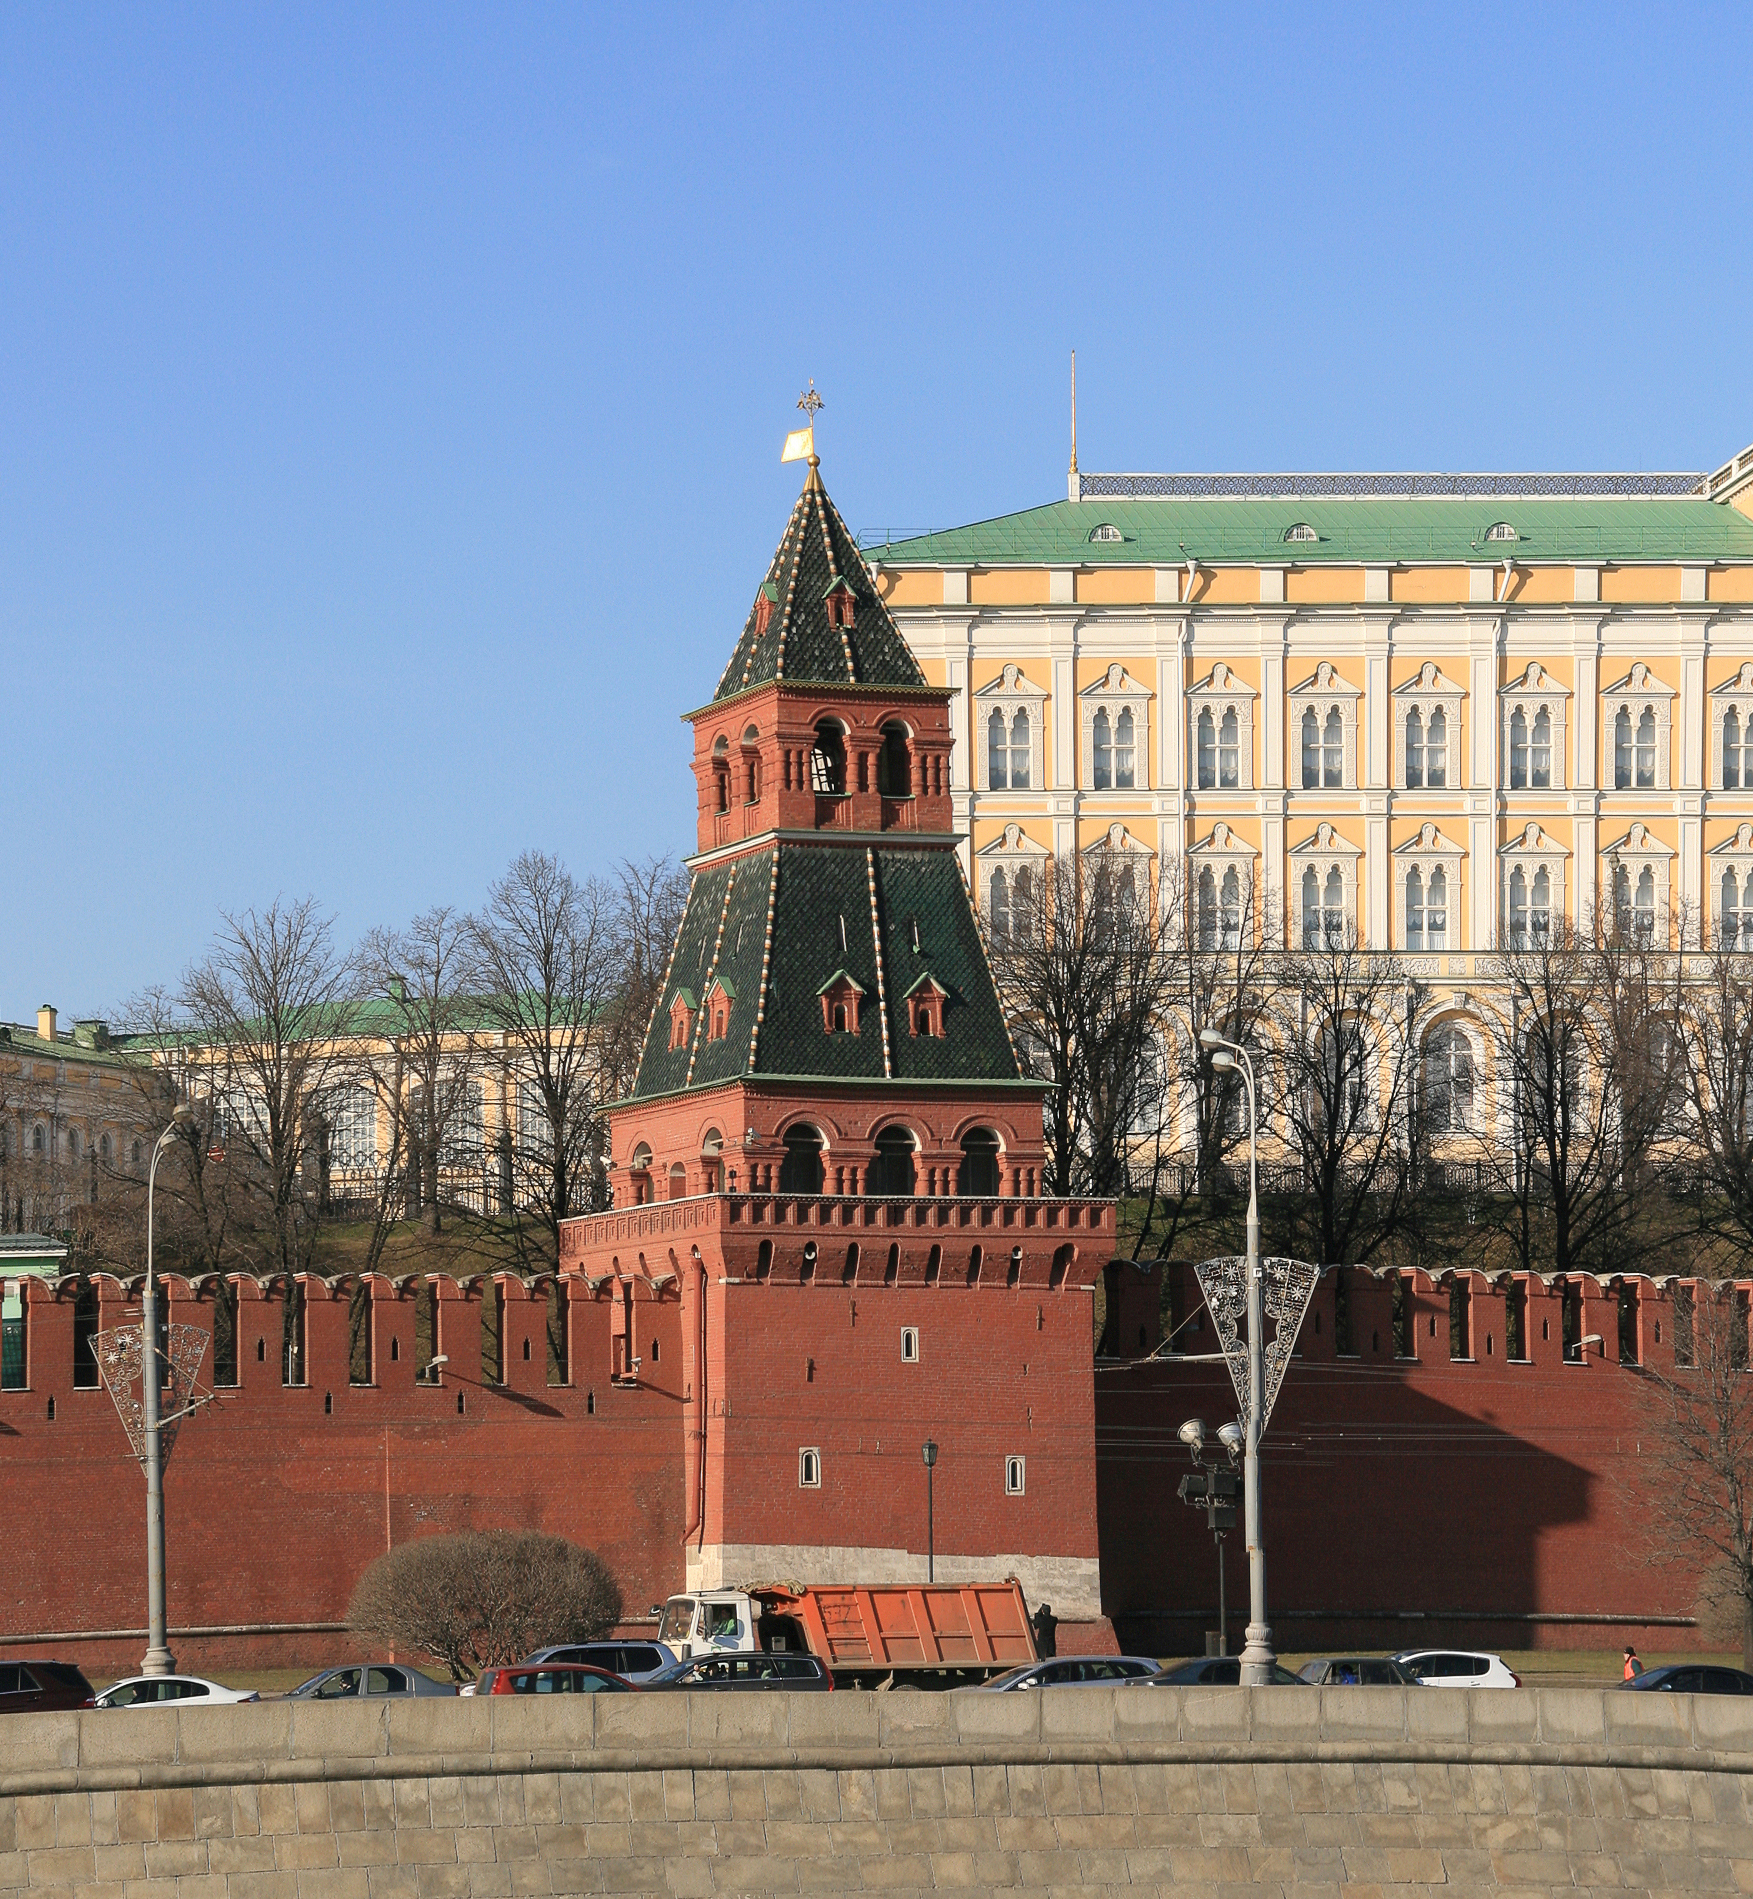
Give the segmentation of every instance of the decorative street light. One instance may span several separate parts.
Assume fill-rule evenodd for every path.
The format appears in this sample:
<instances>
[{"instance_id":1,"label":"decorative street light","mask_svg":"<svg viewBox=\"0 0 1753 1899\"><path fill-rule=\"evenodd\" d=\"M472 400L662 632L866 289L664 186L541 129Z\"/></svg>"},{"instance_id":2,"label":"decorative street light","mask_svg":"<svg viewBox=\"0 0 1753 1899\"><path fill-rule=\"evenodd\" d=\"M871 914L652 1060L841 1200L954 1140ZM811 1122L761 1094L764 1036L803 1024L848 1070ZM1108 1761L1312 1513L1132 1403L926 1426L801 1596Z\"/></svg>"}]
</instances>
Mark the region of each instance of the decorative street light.
<instances>
[{"instance_id":1,"label":"decorative street light","mask_svg":"<svg viewBox=\"0 0 1753 1899\"><path fill-rule=\"evenodd\" d=\"M192 1106L181 1102L174 1108L171 1121L156 1140L149 1165L146 1270L142 1301L141 1369L142 1373L143 1452L147 1489L148 1648L141 1664L143 1675L169 1675L176 1666L166 1644L165 1558L160 1400L164 1368L158 1348L157 1295L153 1261L153 1225L155 1173L161 1155L174 1138L196 1119Z\"/></svg>"},{"instance_id":2,"label":"decorative street light","mask_svg":"<svg viewBox=\"0 0 1753 1899\"><path fill-rule=\"evenodd\" d=\"M1244 1530L1249 1563L1250 1613L1240 1670L1242 1686L1270 1686L1275 1662L1265 1608L1265 1564L1261 1527L1259 1446L1264 1417L1264 1304L1257 1197L1257 1115L1255 1080L1249 1051L1209 1027L1200 1032L1200 1044L1211 1054L1213 1068L1221 1073L1240 1072L1246 1088L1249 1146L1249 1195L1246 1219L1246 1292L1248 1380L1243 1466Z\"/></svg>"},{"instance_id":3,"label":"decorative street light","mask_svg":"<svg viewBox=\"0 0 1753 1899\"><path fill-rule=\"evenodd\" d=\"M933 1481L934 1468L940 1450L935 1441L927 1439L922 1448L922 1456L927 1472L928 1504L928 1583L934 1581L934 1514Z\"/></svg>"}]
</instances>

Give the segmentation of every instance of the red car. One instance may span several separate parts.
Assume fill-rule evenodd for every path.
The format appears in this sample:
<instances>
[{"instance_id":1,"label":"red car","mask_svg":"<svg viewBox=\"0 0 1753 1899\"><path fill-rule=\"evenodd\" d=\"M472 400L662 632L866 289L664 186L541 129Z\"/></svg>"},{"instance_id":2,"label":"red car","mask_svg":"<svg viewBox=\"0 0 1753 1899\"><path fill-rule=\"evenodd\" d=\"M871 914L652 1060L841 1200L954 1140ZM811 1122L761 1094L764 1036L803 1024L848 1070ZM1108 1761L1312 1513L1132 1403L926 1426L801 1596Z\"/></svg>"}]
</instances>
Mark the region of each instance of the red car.
<instances>
[{"instance_id":1,"label":"red car","mask_svg":"<svg viewBox=\"0 0 1753 1899\"><path fill-rule=\"evenodd\" d=\"M476 1695L543 1694L578 1694L604 1692L635 1692L633 1685L608 1671L582 1664L545 1663L538 1665L517 1664L485 1670L476 1685Z\"/></svg>"},{"instance_id":2,"label":"red car","mask_svg":"<svg viewBox=\"0 0 1753 1899\"><path fill-rule=\"evenodd\" d=\"M0 1661L0 1713L94 1708L94 1691L81 1670L74 1664L39 1658Z\"/></svg>"}]
</instances>

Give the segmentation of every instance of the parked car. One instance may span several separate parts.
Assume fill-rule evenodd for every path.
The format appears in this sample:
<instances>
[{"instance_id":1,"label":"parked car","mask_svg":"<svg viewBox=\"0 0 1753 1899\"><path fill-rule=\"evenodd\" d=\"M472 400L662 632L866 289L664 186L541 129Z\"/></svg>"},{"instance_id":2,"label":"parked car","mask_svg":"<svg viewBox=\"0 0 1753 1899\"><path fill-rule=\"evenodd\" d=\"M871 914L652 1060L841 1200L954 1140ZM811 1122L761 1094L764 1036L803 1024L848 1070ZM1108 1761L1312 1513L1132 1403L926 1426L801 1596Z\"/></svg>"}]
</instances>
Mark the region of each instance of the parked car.
<instances>
[{"instance_id":1,"label":"parked car","mask_svg":"<svg viewBox=\"0 0 1753 1899\"><path fill-rule=\"evenodd\" d=\"M1683 1664L1647 1669L1641 1674L1620 1684L1625 1689L1642 1691L1742 1695L1753 1694L1753 1675L1731 1668L1693 1664Z\"/></svg>"},{"instance_id":2,"label":"parked car","mask_svg":"<svg viewBox=\"0 0 1753 1899\"><path fill-rule=\"evenodd\" d=\"M45 1711L90 1708L96 1705L91 1685L77 1665L47 1659L31 1658L17 1661L0 1661L0 1713Z\"/></svg>"},{"instance_id":3,"label":"parked car","mask_svg":"<svg viewBox=\"0 0 1753 1899\"><path fill-rule=\"evenodd\" d=\"M794 1653L734 1653L693 1658L673 1665L652 1676L644 1686L653 1689L666 1689L832 1691L836 1683L826 1666L813 1655Z\"/></svg>"},{"instance_id":4,"label":"parked car","mask_svg":"<svg viewBox=\"0 0 1753 1899\"><path fill-rule=\"evenodd\" d=\"M604 1669L575 1664L551 1663L538 1666L521 1663L485 1669L472 1688L477 1695L539 1694L584 1694L600 1692L634 1692L633 1686L617 1675Z\"/></svg>"},{"instance_id":5,"label":"parked car","mask_svg":"<svg viewBox=\"0 0 1753 1899\"><path fill-rule=\"evenodd\" d=\"M1394 1658L1379 1656L1340 1656L1318 1658L1307 1663L1299 1673L1305 1683L1323 1685L1419 1685L1417 1679Z\"/></svg>"},{"instance_id":6,"label":"parked car","mask_svg":"<svg viewBox=\"0 0 1753 1899\"><path fill-rule=\"evenodd\" d=\"M970 1687L980 1692L1001 1692L1073 1685L1113 1685L1141 1681L1158 1673L1158 1664L1148 1657L1106 1656L1062 1656L1021 1665Z\"/></svg>"},{"instance_id":7,"label":"parked car","mask_svg":"<svg viewBox=\"0 0 1753 1899\"><path fill-rule=\"evenodd\" d=\"M98 1708L141 1707L177 1703L236 1704L260 1700L256 1690L235 1690L207 1679L182 1675L128 1677L113 1684L95 1699Z\"/></svg>"},{"instance_id":8,"label":"parked car","mask_svg":"<svg viewBox=\"0 0 1753 1899\"><path fill-rule=\"evenodd\" d=\"M408 1666L380 1664L332 1668L322 1672L289 1692L289 1698L305 1698L326 1700L362 1696L454 1696L457 1692L455 1684L439 1682Z\"/></svg>"},{"instance_id":9,"label":"parked car","mask_svg":"<svg viewBox=\"0 0 1753 1899\"><path fill-rule=\"evenodd\" d=\"M681 1659L677 1651L665 1643L653 1640L603 1640L587 1643L544 1648L525 1658L523 1666L541 1663L566 1663L581 1664L613 1673L629 1683L640 1684Z\"/></svg>"},{"instance_id":10,"label":"parked car","mask_svg":"<svg viewBox=\"0 0 1753 1899\"><path fill-rule=\"evenodd\" d=\"M1395 1659L1423 1685L1470 1688L1510 1688L1522 1686L1521 1680L1496 1654L1488 1652L1421 1649L1401 1652Z\"/></svg>"},{"instance_id":11,"label":"parked car","mask_svg":"<svg viewBox=\"0 0 1753 1899\"><path fill-rule=\"evenodd\" d=\"M1240 1684L1240 1658L1232 1657L1194 1658L1171 1667L1167 1666L1150 1678L1146 1685L1209 1685L1236 1686ZM1302 1677L1274 1663L1271 1679L1273 1685L1307 1685Z\"/></svg>"}]
</instances>

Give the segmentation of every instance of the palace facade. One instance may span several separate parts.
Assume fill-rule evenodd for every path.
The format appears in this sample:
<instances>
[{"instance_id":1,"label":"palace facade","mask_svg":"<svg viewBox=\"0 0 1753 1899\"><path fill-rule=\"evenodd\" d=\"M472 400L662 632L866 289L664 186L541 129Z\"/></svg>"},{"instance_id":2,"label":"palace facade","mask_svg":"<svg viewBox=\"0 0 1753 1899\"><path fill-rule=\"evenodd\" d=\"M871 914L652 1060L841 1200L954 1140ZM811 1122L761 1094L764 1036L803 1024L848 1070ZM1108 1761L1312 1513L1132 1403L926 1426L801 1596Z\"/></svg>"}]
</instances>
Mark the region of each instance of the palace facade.
<instances>
[{"instance_id":1,"label":"palace facade","mask_svg":"<svg viewBox=\"0 0 1753 1899\"><path fill-rule=\"evenodd\" d=\"M1753 448L1711 475L1085 475L1072 468L1068 499L974 525L866 548L884 600L930 680L951 692L953 819L989 930L1032 896L1046 855L1097 850L1186 862L1194 901L1254 890L1291 941L1342 919L1364 944L1408 957L1411 973L1448 980L1488 975L1475 960L1507 939L1589 919L1608 902L1679 944L1753 927Z\"/></svg>"}]
</instances>

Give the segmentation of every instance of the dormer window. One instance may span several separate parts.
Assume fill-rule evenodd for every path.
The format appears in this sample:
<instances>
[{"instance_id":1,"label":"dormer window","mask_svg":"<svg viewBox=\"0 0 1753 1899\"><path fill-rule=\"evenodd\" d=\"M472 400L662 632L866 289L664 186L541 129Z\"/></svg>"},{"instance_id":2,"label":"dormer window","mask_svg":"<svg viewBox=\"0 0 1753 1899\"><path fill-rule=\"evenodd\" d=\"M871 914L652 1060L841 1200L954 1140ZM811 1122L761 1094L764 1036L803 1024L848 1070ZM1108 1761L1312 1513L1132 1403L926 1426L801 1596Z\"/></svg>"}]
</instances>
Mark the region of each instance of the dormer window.
<instances>
[{"instance_id":1,"label":"dormer window","mask_svg":"<svg viewBox=\"0 0 1753 1899\"><path fill-rule=\"evenodd\" d=\"M677 991L670 1006L670 1028L669 1047L672 1051L685 1047L691 1042L697 1010L695 998L689 990L682 988Z\"/></svg>"},{"instance_id":2,"label":"dormer window","mask_svg":"<svg viewBox=\"0 0 1753 1899\"><path fill-rule=\"evenodd\" d=\"M1317 532L1310 524L1299 522L1286 529L1282 539L1287 543L1313 543L1318 541L1319 537Z\"/></svg>"},{"instance_id":3,"label":"dormer window","mask_svg":"<svg viewBox=\"0 0 1753 1899\"><path fill-rule=\"evenodd\" d=\"M854 626L855 598L849 584L837 576L828 589L826 596L829 625L836 628L850 629Z\"/></svg>"},{"instance_id":4,"label":"dormer window","mask_svg":"<svg viewBox=\"0 0 1753 1899\"><path fill-rule=\"evenodd\" d=\"M1118 527L1110 523L1100 523L1088 535L1089 542L1094 544L1111 543L1121 543L1124 539L1124 535Z\"/></svg>"},{"instance_id":5,"label":"dormer window","mask_svg":"<svg viewBox=\"0 0 1753 1899\"><path fill-rule=\"evenodd\" d=\"M846 970L838 969L818 991L822 1006L824 1032L831 1036L846 1034L857 1036L860 1032L860 1008L865 990Z\"/></svg>"},{"instance_id":6,"label":"dormer window","mask_svg":"<svg viewBox=\"0 0 1753 1899\"><path fill-rule=\"evenodd\" d=\"M758 594L754 609L754 631L757 638L764 636L771 621L772 614L778 598L776 587L770 581L763 584Z\"/></svg>"},{"instance_id":7,"label":"dormer window","mask_svg":"<svg viewBox=\"0 0 1753 1899\"><path fill-rule=\"evenodd\" d=\"M1485 536L1486 542L1499 543L1512 543L1518 541L1519 535L1513 525L1505 521L1500 521L1490 527Z\"/></svg>"},{"instance_id":8,"label":"dormer window","mask_svg":"<svg viewBox=\"0 0 1753 1899\"><path fill-rule=\"evenodd\" d=\"M926 974L908 991L905 998L910 1034L914 1037L929 1037L942 1038L944 1034L943 1008L947 993L932 975Z\"/></svg>"},{"instance_id":9,"label":"dormer window","mask_svg":"<svg viewBox=\"0 0 1753 1899\"><path fill-rule=\"evenodd\" d=\"M736 995L732 986L723 976L715 976L706 993L704 1003L707 1013L707 1041L723 1040L728 1036L731 1011Z\"/></svg>"}]
</instances>

